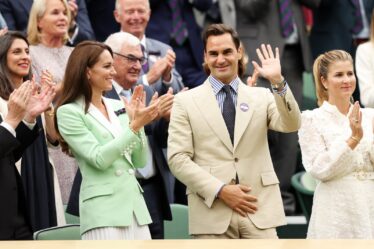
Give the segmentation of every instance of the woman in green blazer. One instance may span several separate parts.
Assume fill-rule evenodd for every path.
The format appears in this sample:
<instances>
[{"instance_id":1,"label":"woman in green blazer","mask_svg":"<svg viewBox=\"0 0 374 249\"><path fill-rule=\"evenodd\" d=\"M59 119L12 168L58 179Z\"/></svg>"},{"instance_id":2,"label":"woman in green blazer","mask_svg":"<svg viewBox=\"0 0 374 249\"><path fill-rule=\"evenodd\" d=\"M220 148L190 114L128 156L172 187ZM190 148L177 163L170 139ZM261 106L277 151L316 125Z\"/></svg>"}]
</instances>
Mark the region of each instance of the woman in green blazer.
<instances>
[{"instance_id":1,"label":"woman in green blazer","mask_svg":"<svg viewBox=\"0 0 374 249\"><path fill-rule=\"evenodd\" d=\"M82 239L151 239L147 224L152 222L142 194L142 190L135 177L135 168L144 167L146 160L146 142L143 126L153 120L157 115L157 100L155 96L151 104L146 108L142 85L134 90L132 101L125 106L122 101L108 99L103 97L102 93L112 89L112 79L116 72L113 67L113 55L111 49L106 45L96 42L89 41L80 43L73 51L68 61L67 67L60 98L56 110L57 114L56 119L57 128L62 138L62 147L64 151L70 153L77 159L83 177L80 193L80 215Z\"/></svg>"}]
</instances>

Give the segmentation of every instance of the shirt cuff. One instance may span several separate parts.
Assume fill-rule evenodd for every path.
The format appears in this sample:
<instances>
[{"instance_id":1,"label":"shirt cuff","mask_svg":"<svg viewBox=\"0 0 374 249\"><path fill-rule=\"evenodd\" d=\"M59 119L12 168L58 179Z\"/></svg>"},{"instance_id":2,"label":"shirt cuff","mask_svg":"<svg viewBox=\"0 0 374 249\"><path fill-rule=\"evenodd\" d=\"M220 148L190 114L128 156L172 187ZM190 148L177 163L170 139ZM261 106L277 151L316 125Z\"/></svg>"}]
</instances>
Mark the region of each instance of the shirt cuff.
<instances>
[{"instance_id":1,"label":"shirt cuff","mask_svg":"<svg viewBox=\"0 0 374 249\"><path fill-rule=\"evenodd\" d=\"M147 75L145 73L142 77L142 81L144 82L141 82L145 85L149 86L149 83L147 79Z\"/></svg>"},{"instance_id":2,"label":"shirt cuff","mask_svg":"<svg viewBox=\"0 0 374 249\"><path fill-rule=\"evenodd\" d=\"M220 192L222 189L226 184L222 183L222 185L220 186L216 192L215 196L217 199Z\"/></svg>"},{"instance_id":3,"label":"shirt cuff","mask_svg":"<svg viewBox=\"0 0 374 249\"><path fill-rule=\"evenodd\" d=\"M171 76L170 81L168 81L162 80L165 85L171 85L171 84L173 80L173 74L171 73L170 72Z\"/></svg>"},{"instance_id":4,"label":"shirt cuff","mask_svg":"<svg viewBox=\"0 0 374 249\"><path fill-rule=\"evenodd\" d=\"M37 122L30 123L24 120L21 121L31 130L35 127L36 123Z\"/></svg>"},{"instance_id":5,"label":"shirt cuff","mask_svg":"<svg viewBox=\"0 0 374 249\"><path fill-rule=\"evenodd\" d=\"M74 30L74 33L72 35L69 39L69 41L72 45L74 42L74 41L78 35L79 29L78 23L77 22Z\"/></svg>"},{"instance_id":6,"label":"shirt cuff","mask_svg":"<svg viewBox=\"0 0 374 249\"><path fill-rule=\"evenodd\" d=\"M2 122L0 125L2 126L7 130L15 137L16 137L16 132L12 126L5 122Z\"/></svg>"}]
</instances>

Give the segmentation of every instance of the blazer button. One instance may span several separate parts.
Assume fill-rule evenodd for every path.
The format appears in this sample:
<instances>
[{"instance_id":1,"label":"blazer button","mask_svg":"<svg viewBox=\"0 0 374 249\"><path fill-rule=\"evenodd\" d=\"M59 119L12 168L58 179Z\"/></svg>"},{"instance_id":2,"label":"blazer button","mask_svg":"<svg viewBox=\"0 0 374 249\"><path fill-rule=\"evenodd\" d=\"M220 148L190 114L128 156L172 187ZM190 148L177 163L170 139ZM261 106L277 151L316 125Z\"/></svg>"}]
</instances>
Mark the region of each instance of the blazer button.
<instances>
[{"instance_id":1,"label":"blazer button","mask_svg":"<svg viewBox=\"0 0 374 249\"><path fill-rule=\"evenodd\" d=\"M136 172L132 169L128 169L128 173L131 175L132 175Z\"/></svg>"},{"instance_id":2,"label":"blazer button","mask_svg":"<svg viewBox=\"0 0 374 249\"><path fill-rule=\"evenodd\" d=\"M123 173L124 172L120 169L117 169L115 172L116 177L117 176L121 176Z\"/></svg>"},{"instance_id":3,"label":"blazer button","mask_svg":"<svg viewBox=\"0 0 374 249\"><path fill-rule=\"evenodd\" d=\"M237 158L235 158L234 161L237 162L240 160Z\"/></svg>"}]
</instances>

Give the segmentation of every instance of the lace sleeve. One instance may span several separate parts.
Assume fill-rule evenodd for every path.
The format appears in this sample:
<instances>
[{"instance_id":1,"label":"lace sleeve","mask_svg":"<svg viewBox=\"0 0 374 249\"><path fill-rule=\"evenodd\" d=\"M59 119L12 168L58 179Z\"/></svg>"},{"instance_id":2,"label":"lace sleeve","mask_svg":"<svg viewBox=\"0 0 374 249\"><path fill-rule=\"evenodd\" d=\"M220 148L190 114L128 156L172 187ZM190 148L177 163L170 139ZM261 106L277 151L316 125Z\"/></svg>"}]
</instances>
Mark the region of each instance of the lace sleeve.
<instances>
[{"instance_id":1,"label":"lace sleeve","mask_svg":"<svg viewBox=\"0 0 374 249\"><path fill-rule=\"evenodd\" d=\"M312 176L322 181L327 181L335 177L349 172L353 161L356 156L356 152L352 151L346 142L344 136L334 136L329 138L333 141L327 141L324 133L317 127L325 127L330 124L322 122L317 117L318 113L310 111L305 111L302 115L301 127L298 133L302 156L302 160L306 171L310 172Z\"/></svg>"}]
</instances>

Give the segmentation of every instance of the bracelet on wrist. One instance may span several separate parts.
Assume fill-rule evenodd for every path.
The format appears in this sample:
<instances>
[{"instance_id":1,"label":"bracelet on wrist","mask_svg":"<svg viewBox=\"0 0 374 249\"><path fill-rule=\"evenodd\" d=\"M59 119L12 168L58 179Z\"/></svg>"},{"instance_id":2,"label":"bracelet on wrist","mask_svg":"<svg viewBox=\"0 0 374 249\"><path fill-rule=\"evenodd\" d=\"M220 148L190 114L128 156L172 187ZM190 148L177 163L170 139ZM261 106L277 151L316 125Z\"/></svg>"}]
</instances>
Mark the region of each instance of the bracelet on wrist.
<instances>
[{"instance_id":1,"label":"bracelet on wrist","mask_svg":"<svg viewBox=\"0 0 374 249\"><path fill-rule=\"evenodd\" d=\"M351 136L351 139L358 143L360 142L360 139L354 136Z\"/></svg>"}]
</instances>

